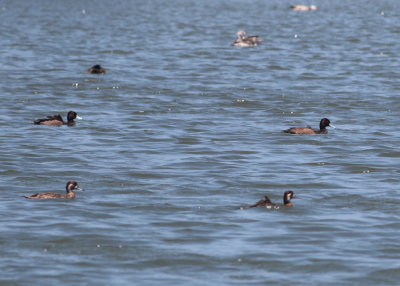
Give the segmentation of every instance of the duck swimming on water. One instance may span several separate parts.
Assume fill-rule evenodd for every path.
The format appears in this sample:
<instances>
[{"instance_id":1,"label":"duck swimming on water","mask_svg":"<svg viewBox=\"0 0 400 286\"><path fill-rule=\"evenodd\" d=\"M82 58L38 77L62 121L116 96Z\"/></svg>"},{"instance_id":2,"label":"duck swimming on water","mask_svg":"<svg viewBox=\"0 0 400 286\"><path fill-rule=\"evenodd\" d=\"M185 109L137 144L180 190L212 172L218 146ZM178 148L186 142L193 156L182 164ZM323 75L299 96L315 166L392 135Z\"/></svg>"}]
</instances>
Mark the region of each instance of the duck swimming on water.
<instances>
[{"instance_id":1,"label":"duck swimming on water","mask_svg":"<svg viewBox=\"0 0 400 286\"><path fill-rule=\"evenodd\" d=\"M38 119L34 121L34 124L41 125L50 125L55 126L66 125L71 126L75 124L74 119L79 119L81 120L82 118L78 116L76 112L72 111L69 111L67 115L67 122L64 122L60 114L52 116L47 116L47 118Z\"/></svg>"},{"instance_id":2,"label":"duck swimming on water","mask_svg":"<svg viewBox=\"0 0 400 286\"><path fill-rule=\"evenodd\" d=\"M92 74L105 74L106 72L106 70L98 64L97 64L93 66L88 69L88 72Z\"/></svg>"},{"instance_id":3,"label":"duck swimming on water","mask_svg":"<svg viewBox=\"0 0 400 286\"><path fill-rule=\"evenodd\" d=\"M291 5L291 9L294 11L315 11L317 10L317 6L313 5L308 6L306 5Z\"/></svg>"},{"instance_id":4,"label":"duck swimming on water","mask_svg":"<svg viewBox=\"0 0 400 286\"><path fill-rule=\"evenodd\" d=\"M75 198L75 192L74 194L73 190L79 190L83 191L83 189L79 187L76 181L68 181L66 185L66 195L62 195L57 193L39 193L29 196L24 196L25 198L32 199L58 199L56 198L65 199L70 199Z\"/></svg>"},{"instance_id":5,"label":"duck swimming on water","mask_svg":"<svg viewBox=\"0 0 400 286\"><path fill-rule=\"evenodd\" d=\"M241 30L236 33L237 37L237 39L233 44L232 42L232 46L247 47L251 47L258 46L262 42L257 35L253 36L248 36L247 38L245 31Z\"/></svg>"},{"instance_id":6,"label":"duck swimming on water","mask_svg":"<svg viewBox=\"0 0 400 286\"><path fill-rule=\"evenodd\" d=\"M275 206L279 207L281 205L272 203L268 197L266 196L265 195L265 199L257 202L255 204L244 207L244 208L263 207L270 207ZM293 191L289 190L288 190L284 192L283 199L283 204L282 206L288 207L292 207L291 199L292 199L296 197Z\"/></svg>"},{"instance_id":7,"label":"duck swimming on water","mask_svg":"<svg viewBox=\"0 0 400 286\"><path fill-rule=\"evenodd\" d=\"M293 127L283 131L283 132L287 133L296 134L327 134L328 132L326 128L328 126L333 128L337 128L330 124L330 120L326 118L322 118L320 122L320 128L319 130L315 130L308 126L309 127Z\"/></svg>"}]
</instances>

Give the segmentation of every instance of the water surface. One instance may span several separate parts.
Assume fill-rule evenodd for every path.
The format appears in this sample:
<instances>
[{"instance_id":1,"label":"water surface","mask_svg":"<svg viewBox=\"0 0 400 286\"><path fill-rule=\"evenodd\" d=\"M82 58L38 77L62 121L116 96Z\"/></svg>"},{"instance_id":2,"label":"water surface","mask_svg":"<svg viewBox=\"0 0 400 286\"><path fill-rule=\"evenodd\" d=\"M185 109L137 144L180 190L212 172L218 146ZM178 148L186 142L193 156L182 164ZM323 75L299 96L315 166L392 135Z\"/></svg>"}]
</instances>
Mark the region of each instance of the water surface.
<instances>
[{"instance_id":1,"label":"water surface","mask_svg":"<svg viewBox=\"0 0 400 286\"><path fill-rule=\"evenodd\" d=\"M313 1L319 11L302 13L290 11L290 1L187 1L50 1L42 0L33 5L28 1L0 1L1 120L0 154L1 202L0 247L1 285L55 285L286 285L294 283L312 285L397 285L400 278L399 210L400 136L398 125L400 105L399 94L400 6L396 0L376 1ZM51 191L63 193L68 180L75 180L85 189L73 200L24 200L23 195ZM298 195L293 208L240 210L241 206L252 204L267 195L275 202L281 202L283 192L289 188ZM322 117L328 117L337 128L322 136L299 136L282 133L283 129L295 126L317 125ZM73 127L53 127L32 125L34 119L60 113L65 117L71 109L84 118ZM264 44L255 48L237 48L230 46L239 28L261 37ZM87 68L99 63L107 69L106 75L87 75Z\"/></svg>"}]
</instances>

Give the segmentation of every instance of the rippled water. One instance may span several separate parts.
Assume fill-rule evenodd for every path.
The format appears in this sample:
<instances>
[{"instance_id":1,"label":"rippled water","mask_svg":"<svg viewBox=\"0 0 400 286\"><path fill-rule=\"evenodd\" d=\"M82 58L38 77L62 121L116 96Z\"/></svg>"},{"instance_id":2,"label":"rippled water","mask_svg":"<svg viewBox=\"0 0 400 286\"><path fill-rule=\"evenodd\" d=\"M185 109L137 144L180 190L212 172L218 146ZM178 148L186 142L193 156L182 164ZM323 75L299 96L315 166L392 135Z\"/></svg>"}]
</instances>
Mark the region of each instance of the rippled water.
<instances>
[{"instance_id":1,"label":"rippled water","mask_svg":"<svg viewBox=\"0 0 400 286\"><path fill-rule=\"evenodd\" d=\"M0 285L91 285L289 285L397 285L400 278L399 120L400 108L399 60L400 6L397 0L375 1L313 1L320 9L315 12L292 12L289 1L210 1L175 0L169 1L34 1L0 1L1 120L0 155L1 200L0 247ZM73 200L25 200L22 195L51 191L63 193L67 180L76 180L84 190ZM270 210L263 208L240 210L241 206L252 204L267 195L275 202L281 202L283 192L288 188L297 194L293 208ZM33 126L33 119L59 113L64 117L71 109L84 118L73 127ZM294 126L317 125L322 117L328 117L335 126L327 135L307 136L284 134L281 130ZM235 48L230 46L239 28L261 37L264 44L255 48ZM107 75L89 75L86 68L99 63L107 69Z\"/></svg>"}]
</instances>

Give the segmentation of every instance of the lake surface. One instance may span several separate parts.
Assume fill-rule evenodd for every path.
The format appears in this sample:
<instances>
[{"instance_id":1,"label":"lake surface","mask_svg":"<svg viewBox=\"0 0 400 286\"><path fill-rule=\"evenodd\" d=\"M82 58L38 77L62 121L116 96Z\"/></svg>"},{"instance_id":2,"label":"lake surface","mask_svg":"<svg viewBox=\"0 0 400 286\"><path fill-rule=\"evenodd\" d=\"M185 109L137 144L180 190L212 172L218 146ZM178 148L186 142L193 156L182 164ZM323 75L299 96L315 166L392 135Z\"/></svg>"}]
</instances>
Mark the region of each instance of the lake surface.
<instances>
[{"instance_id":1,"label":"lake surface","mask_svg":"<svg viewBox=\"0 0 400 286\"><path fill-rule=\"evenodd\" d=\"M22 1L0 1L0 57L1 61L0 116L2 135L0 139L0 285L171 285L397 285L400 278L400 134L399 129L400 107L400 2L396 0L303 1L318 6L317 12L295 12L290 10L290 1L183 0L161 1ZM21 197L39 192L65 192L65 183L74 179L86 191L77 193L74 200L28 200ZM34 126L33 120L60 113L64 118L70 109L84 118L72 127ZM316 128L323 117L329 118L336 129L329 128L327 135L307 136L286 134L281 131L289 127L310 125ZM296 193L292 208L269 209L263 208L240 209L267 196L281 204L284 191L289 189ZM263 44L254 48L231 47L239 29L262 37ZM98 63L108 69L105 75L88 75L87 68Z\"/></svg>"}]
</instances>

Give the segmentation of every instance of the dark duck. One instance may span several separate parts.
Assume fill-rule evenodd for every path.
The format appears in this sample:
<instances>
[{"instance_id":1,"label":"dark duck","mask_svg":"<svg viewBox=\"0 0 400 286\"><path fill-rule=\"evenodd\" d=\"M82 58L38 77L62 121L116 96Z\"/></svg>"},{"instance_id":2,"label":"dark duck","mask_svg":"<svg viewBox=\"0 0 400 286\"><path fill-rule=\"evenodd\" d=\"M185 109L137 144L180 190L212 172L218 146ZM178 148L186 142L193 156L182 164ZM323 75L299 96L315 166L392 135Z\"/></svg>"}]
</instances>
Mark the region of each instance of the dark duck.
<instances>
[{"instance_id":1,"label":"dark duck","mask_svg":"<svg viewBox=\"0 0 400 286\"><path fill-rule=\"evenodd\" d=\"M311 126L305 127L293 127L283 131L283 132L287 133L296 134L327 134L328 132L326 128L326 127L330 126L329 127L335 128L331 123L330 125L330 120L326 118L322 118L320 122L320 128L319 130L315 130L310 127Z\"/></svg>"},{"instance_id":2,"label":"dark duck","mask_svg":"<svg viewBox=\"0 0 400 286\"><path fill-rule=\"evenodd\" d=\"M295 198L296 197L293 191L289 190L288 190L284 192L283 199L283 205L277 204L272 203L268 197L267 196L263 197L265 198L264 200L260 200L257 202L255 204L244 207L244 208L263 207L277 207L281 206L288 207L292 207L291 199Z\"/></svg>"},{"instance_id":3,"label":"dark duck","mask_svg":"<svg viewBox=\"0 0 400 286\"><path fill-rule=\"evenodd\" d=\"M25 198L32 199L56 199L60 198L61 199L70 199L75 198L75 194L72 190L79 190L83 191L83 189L78 186L77 182L73 181L69 181L66 185L66 195L60 195L62 194L47 192L49 193L39 193L29 196L24 196Z\"/></svg>"},{"instance_id":4,"label":"dark duck","mask_svg":"<svg viewBox=\"0 0 400 286\"><path fill-rule=\"evenodd\" d=\"M232 42L232 46L247 47L253 47L258 46L262 42L257 35L251 36L246 36L246 35L245 31L241 30L236 33L237 37L237 39L233 44Z\"/></svg>"},{"instance_id":5,"label":"dark duck","mask_svg":"<svg viewBox=\"0 0 400 286\"><path fill-rule=\"evenodd\" d=\"M105 74L106 72L106 70L102 67L100 67L102 66L97 64L93 66L88 69L88 72L91 74Z\"/></svg>"},{"instance_id":6,"label":"dark duck","mask_svg":"<svg viewBox=\"0 0 400 286\"><path fill-rule=\"evenodd\" d=\"M69 111L67 115L67 122L64 122L60 114L52 116L47 116L47 118L38 119L34 121L34 124L43 125L50 125L55 126L66 125L71 126L75 124L74 119L82 119L82 118L78 116L76 112L72 111Z\"/></svg>"}]
</instances>

